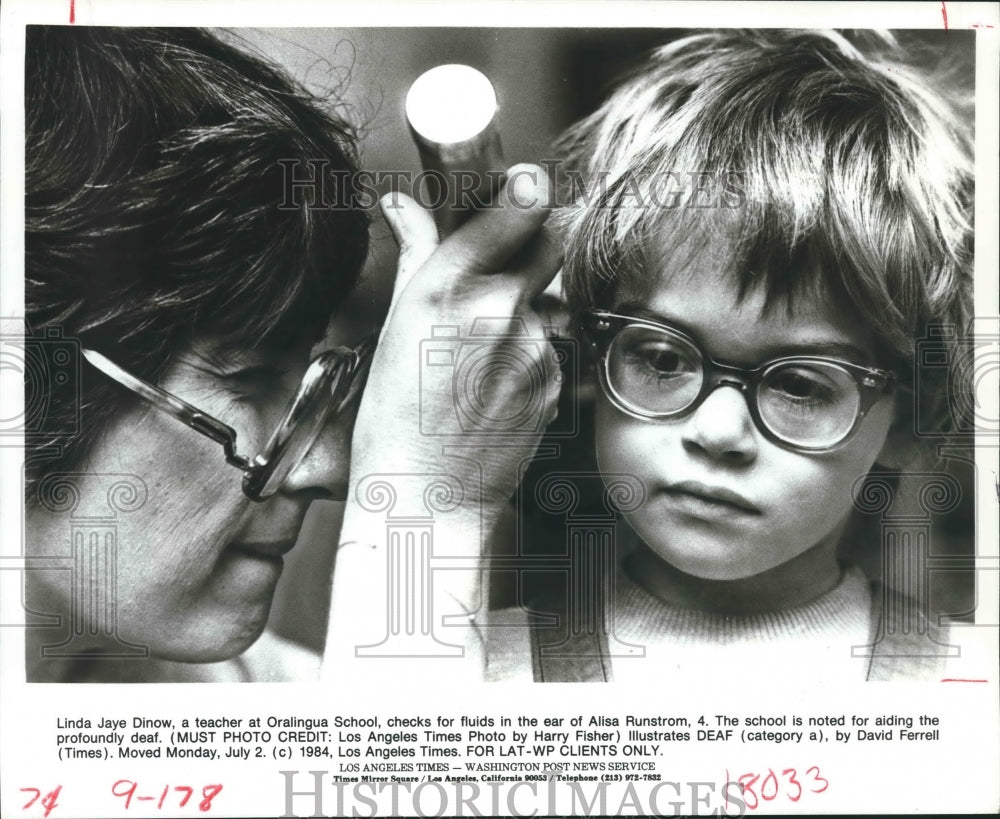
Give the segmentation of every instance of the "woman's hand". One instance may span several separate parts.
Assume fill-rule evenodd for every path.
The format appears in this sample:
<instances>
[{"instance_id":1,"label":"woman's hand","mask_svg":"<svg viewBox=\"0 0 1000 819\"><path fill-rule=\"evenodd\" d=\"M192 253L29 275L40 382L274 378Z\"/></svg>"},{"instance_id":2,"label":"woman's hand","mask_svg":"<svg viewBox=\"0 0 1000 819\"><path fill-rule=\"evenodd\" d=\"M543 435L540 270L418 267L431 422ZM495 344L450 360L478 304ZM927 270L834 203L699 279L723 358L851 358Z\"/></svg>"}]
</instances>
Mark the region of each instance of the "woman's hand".
<instances>
[{"instance_id":1,"label":"woman's hand","mask_svg":"<svg viewBox=\"0 0 1000 819\"><path fill-rule=\"evenodd\" d=\"M514 166L495 207L479 213L439 245L433 218L408 197L390 194L381 205L401 251L390 312L374 358L353 434L350 488L336 565L324 677L336 676L345 662L373 657L368 663L353 663L351 675L378 676L388 671L384 656L454 656L444 669L431 660L434 674L463 670L462 677L479 676L480 636L473 618L486 615L479 565L482 548L517 487L522 470L533 455L545 426L553 419L559 388L559 366L540 319L530 307L555 274L562 259L556 242L542 229L551 199L548 177L539 166ZM415 673L410 659L406 674Z\"/></svg>"}]
</instances>

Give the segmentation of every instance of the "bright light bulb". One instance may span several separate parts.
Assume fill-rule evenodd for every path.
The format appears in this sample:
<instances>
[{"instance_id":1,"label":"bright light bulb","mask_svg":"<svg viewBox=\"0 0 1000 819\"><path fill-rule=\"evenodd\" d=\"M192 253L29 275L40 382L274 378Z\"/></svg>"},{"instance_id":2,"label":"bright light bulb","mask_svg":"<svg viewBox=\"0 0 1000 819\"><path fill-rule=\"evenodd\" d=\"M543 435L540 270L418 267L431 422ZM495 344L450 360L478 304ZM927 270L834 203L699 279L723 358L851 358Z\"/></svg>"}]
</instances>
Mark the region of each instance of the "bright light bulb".
<instances>
[{"instance_id":1,"label":"bright light bulb","mask_svg":"<svg viewBox=\"0 0 1000 819\"><path fill-rule=\"evenodd\" d=\"M467 141L477 136L489 126L497 110L496 93L490 80L478 70L462 64L448 64L433 68L421 75L412 85L406 97L405 110L410 125L423 139L437 144L446 145Z\"/></svg>"}]
</instances>

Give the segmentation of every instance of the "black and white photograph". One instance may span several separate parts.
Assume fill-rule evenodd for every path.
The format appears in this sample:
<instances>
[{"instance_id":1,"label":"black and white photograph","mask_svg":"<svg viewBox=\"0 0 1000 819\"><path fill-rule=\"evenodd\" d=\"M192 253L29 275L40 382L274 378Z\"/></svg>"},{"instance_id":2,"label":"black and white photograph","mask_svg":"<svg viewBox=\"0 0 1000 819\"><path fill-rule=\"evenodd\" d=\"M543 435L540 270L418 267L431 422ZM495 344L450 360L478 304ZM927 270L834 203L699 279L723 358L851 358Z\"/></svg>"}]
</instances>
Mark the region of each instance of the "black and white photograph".
<instances>
[{"instance_id":1,"label":"black and white photograph","mask_svg":"<svg viewBox=\"0 0 1000 819\"><path fill-rule=\"evenodd\" d=\"M64 2L4 4L3 16L1 545L1 792L4 816L543 816L976 812L1000 810L998 462L1000 450L997 195L998 6L978 3L835 4L497 3L252 4Z\"/></svg>"}]
</instances>

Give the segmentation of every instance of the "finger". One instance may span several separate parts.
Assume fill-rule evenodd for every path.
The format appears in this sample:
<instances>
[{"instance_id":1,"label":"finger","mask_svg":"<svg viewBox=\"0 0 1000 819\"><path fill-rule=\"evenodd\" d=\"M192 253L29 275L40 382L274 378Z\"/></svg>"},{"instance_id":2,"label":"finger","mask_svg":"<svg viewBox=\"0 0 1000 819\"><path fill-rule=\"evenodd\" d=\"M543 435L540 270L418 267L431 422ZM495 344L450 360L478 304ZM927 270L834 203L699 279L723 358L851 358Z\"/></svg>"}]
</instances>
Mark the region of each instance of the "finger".
<instances>
[{"instance_id":1,"label":"finger","mask_svg":"<svg viewBox=\"0 0 1000 819\"><path fill-rule=\"evenodd\" d=\"M508 262L541 228L548 216L553 198L550 179L544 169L539 166L523 164L514 166L508 170L506 183L498 195L497 207L487 209L478 213L444 242L442 248L447 248L448 265L456 275L473 276L489 275L503 270Z\"/></svg>"},{"instance_id":2,"label":"finger","mask_svg":"<svg viewBox=\"0 0 1000 819\"><path fill-rule=\"evenodd\" d=\"M549 288L562 264L563 258L563 247L560 237L547 226L543 226L507 263L506 273L521 279L525 300L530 300Z\"/></svg>"},{"instance_id":3,"label":"finger","mask_svg":"<svg viewBox=\"0 0 1000 819\"><path fill-rule=\"evenodd\" d=\"M562 290L562 271L560 270L546 289L533 298L530 304L530 308L538 317L547 334L551 337L566 338L571 337L570 315L568 305Z\"/></svg>"},{"instance_id":4,"label":"finger","mask_svg":"<svg viewBox=\"0 0 1000 819\"><path fill-rule=\"evenodd\" d=\"M393 302L405 288L417 270L421 268L438 246L438 232L432 216L414 200L405 194L394 192L384 196L379 200L380 207L399 249L396 277L393 292Z\"/></svg>"}]
</instances>

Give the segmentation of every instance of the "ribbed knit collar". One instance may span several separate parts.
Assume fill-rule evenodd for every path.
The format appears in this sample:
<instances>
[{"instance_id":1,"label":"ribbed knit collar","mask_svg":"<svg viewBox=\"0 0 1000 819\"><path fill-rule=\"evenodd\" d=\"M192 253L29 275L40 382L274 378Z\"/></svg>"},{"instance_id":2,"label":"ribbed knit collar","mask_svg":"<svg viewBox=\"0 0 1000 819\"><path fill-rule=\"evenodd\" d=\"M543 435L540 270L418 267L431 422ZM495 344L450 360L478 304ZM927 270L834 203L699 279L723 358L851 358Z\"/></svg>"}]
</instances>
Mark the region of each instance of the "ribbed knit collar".
<instances>
[{"instance_id":1,"label":"ribbed knit collar","mask_svg":"<svg viewBox=\"0 0 1000 819\"><path fill-rule=\"evenodd\" d=\"M838 584L827 593L805 604L781 610L747 615L727 615L677 607L655 597L634 582L620 569L617 576L614 632L620 639L647 646L654 643L716 645L757 643L766 644L793 639L797 640L866 634L870 617L871 598L867 580L859 569L851 567L844 571Z\"/></svg>"}]
</instances>

